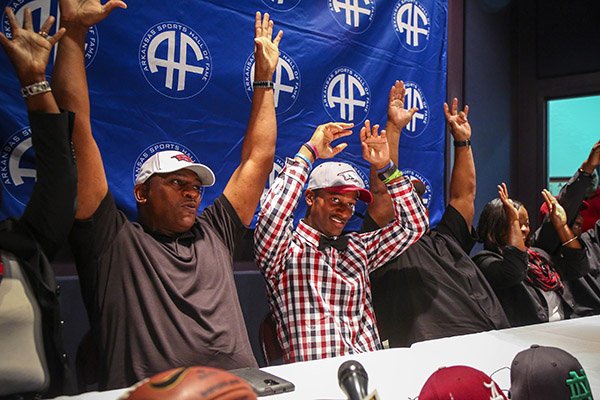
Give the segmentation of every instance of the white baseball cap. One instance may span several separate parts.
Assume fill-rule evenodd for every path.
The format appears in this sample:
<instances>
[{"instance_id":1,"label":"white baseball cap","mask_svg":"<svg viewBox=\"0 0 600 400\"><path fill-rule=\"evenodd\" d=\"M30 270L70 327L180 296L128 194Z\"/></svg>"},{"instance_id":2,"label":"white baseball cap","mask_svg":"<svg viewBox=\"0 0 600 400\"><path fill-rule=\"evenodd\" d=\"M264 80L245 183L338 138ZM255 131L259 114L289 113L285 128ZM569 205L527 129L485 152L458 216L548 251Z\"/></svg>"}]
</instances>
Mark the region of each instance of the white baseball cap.
<instances>
[{"instance_id":1,"label":"white baseball cap","mask_svg":"<svg viewBox=\"0 0 600 400\"><path fill-rule=\"evenodd\" d=\"M332 192L341 193L346 193L354 191L358 191L358 198L363 201L369 204L373 201L373 197L370 191L366 189L363 181L359 176L355 169L349 164L341 162L326 162L317 166L312 172L310 176L307 188L312 190L319 189L325 189Z\"/></svg>"},{"instance_id":2,"label":"white baseball cap","mask_svg":"<svg viewBox=\"0 0 600 400\"><path fill-rule=\"evenodd\" d=\"M135 185L142 184L155 173L168 173L184 169L188 169L194 172L199 178L201 182L201 186L212 186L215 182L215 177L213 171L208 167L199 163L194 163L190 157L179 151L169 151L158 152L145 161L141 167L135 181Z\"/></svg>"}]
</instances>

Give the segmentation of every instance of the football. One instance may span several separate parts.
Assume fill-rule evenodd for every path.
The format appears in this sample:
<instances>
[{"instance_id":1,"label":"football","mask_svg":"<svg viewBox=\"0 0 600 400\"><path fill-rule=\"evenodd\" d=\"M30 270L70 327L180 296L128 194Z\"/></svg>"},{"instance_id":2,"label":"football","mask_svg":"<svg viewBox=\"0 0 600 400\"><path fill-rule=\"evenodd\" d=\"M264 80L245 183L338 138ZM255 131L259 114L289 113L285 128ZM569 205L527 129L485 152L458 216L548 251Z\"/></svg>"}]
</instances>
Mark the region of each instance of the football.
<instances>
[{"instance_id":1,"label":"football","mask_svg":"<svg viewBox=\"0 0 600 400\"><path fill-rule=\"evenodd\" d=\"M139 382L120 398L124 400L166 400L170 399L185 400L253 400L257 398L252 388L242 379L226 371L211 367L196 366L178 368L166 371Z\"/></svg>"}]
</instances>

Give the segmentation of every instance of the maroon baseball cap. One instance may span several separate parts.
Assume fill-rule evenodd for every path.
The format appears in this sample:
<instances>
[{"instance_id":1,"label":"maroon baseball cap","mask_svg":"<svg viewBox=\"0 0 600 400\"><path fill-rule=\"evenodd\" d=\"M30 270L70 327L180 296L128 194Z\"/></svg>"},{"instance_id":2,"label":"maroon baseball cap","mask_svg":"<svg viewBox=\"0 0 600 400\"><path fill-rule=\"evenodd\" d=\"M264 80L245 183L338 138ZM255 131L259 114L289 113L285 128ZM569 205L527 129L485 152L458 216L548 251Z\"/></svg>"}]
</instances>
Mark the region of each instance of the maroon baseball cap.
<instances>
[{"instance_id":1,"label":"maroon baseball cap","mask_svg":"<svg viewBox=\"0 0 600 400\"><path fill-rule=\"evenodd\" d=\"M474 368L466 366L453 366L449 367L443 367L434 372L425 383L418 397L419 400L506 400L507 398L493 379L483 372Z\"/></svg>"}]
</instances>

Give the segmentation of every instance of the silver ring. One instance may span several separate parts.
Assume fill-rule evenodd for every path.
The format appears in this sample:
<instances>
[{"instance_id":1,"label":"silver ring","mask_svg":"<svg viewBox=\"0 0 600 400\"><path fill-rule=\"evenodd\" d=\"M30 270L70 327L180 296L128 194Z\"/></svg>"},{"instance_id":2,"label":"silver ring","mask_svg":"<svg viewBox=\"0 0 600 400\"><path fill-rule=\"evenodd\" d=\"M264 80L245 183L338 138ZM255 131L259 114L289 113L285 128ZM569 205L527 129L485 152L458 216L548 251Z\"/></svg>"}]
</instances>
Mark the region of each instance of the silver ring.
<instances>
[{"instance_id":1,"label":"silver ring","mask_svg":"<svg viewBox=\"0 0 600 400\"><path fill-rule=\"evenodd\" d=\"M38 34L42 36L43 38L48 39L49 36L48 33L47 33L43 31L39 31Z\"/></svg>"}]
</instances>

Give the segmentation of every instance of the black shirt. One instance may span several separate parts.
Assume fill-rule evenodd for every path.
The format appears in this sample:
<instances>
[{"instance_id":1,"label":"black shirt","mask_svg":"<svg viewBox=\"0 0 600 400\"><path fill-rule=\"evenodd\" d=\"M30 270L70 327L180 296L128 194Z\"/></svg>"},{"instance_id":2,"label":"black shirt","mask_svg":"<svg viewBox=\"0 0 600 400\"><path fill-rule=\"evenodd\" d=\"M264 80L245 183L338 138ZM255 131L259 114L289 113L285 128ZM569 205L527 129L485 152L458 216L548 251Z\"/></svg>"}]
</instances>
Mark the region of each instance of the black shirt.
<instances>
[{"instance_id":1,"label":"black shirt","mask_svg":"<svg viewBox=\"0 0 600 400\"><path fill-rule=\"evenodd\" d=\"M391 347L409 346L413 343L425 340L509 327L508 322L499 302L486 280L468 254L475 242L474 238L461 214L453 206L448 206L438 227L424 235L400 256L371 274L373 302L382 341L388 340ZM367 214L362 228L369 231L378 226Z\"/></svg>"}]
</instances>

